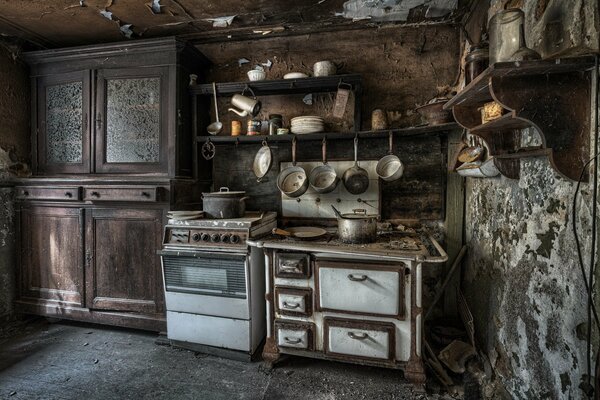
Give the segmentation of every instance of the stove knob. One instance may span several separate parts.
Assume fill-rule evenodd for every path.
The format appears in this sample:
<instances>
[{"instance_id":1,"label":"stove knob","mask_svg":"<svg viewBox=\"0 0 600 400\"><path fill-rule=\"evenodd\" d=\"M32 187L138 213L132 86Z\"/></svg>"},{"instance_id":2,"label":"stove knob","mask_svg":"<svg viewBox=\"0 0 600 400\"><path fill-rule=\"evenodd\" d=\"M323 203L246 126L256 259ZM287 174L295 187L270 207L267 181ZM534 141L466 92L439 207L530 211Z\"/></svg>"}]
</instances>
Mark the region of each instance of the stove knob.
<instances>
[{"instance_id":1,"label":"stove knob","mask_svg":"<svg viewBox=\"0 0 600 400\"><path fill-rule=\"evenodd\" d=\"M229 243L231 235L229 234L222 234L220 237L221 242L225 243Z\"/></svg>"},{"instance_id":2,"label":"stove knob","mask_svg":"<svg viewBox=\"0 0 600 400\"><path fill-rule=\"evenodd\" d=\"M231 235L230 240L231 243L235 244L240 242L240 237L237 235Z\"/></svg>"},{"instance_id":3,"label":"stove knob","mask_svg":"<svg viewBox=\"0 0 600 400\"><path fill-rule=\"evenodd\" d=\"M220 235L218 234L213 234L210 236L211 242L215 242L215 243L220 241Z\"/></svg>"},{"instance_id":4,"label":"stove knob","mask_svg":"<svg viewBox=\"0 0 600 400\"><path fill-rule=\"evenodd\" d=\"M207 233L202 233L201 236L201 240L204 242L208 242L210 239L210 235Z\"/></svg>"},{"instance_id":5,"label":"stove knob","mask_svg":"<svg viewBox=\"0 0 600 400\"><path fill-rule=\"evenodd\" d=\"M194 233L192 236L192 240L195 242L199 242L201 240L201 236L200 233Z\"/></svg>"}]
</instances>

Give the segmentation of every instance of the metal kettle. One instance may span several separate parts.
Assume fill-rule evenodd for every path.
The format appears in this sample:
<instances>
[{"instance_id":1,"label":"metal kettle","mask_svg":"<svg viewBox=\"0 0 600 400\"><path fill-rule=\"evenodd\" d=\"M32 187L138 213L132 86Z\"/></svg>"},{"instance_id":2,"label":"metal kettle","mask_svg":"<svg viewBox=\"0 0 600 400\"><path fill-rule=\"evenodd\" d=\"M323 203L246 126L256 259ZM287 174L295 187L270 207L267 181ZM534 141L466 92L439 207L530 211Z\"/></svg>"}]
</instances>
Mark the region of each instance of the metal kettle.
<instances>
[{"instance_id":1,"label":"metal kettle","mask_svg":"<svg viewBox=\"0 0 600 400\"><path fill-rule=\"evenodd\" d=\"M248 88L252 93L253 97L251 98L244 95L245 90L240 94L236 94L232 96L231 101L231 105L236 108L229 108L228 110L235 113L239 116L244 117L249 116L247 115L256 116L260 112L262 105L260 101L256 97L252 91Z\"/></svg>"}]
</instances>

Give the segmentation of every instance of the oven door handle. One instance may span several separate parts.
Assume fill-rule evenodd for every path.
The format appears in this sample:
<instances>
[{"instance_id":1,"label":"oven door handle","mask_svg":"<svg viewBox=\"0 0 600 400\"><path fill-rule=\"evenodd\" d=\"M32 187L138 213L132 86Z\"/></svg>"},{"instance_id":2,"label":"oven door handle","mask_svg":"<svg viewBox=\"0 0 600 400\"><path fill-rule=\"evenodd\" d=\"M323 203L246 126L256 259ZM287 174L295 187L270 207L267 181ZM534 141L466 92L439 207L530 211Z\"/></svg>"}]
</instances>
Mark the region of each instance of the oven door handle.
<instances>
[{"instance_id":1,"label":"oven door handle","mask_svg":"<svg viewBox=\"0 0 600 400\"><path fill-rule=\"evenodd\" d=\"M189 257L204 258L208 258L212 257L217 258L244 258L248 256L248 253L218 252L212 252L193 250L158 250L156 255L162 256Z\"/></svg>"}]
</instances>

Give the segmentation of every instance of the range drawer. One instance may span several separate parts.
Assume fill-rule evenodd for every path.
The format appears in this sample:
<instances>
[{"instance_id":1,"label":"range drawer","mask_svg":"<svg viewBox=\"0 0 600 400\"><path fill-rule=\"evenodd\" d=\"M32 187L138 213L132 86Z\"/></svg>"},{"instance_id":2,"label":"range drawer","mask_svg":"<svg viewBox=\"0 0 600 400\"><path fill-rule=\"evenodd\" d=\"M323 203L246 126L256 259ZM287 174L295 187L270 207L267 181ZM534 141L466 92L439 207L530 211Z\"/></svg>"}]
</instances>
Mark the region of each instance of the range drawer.
<instances>
[{"instance_id":1,"label":"range drawer","mask_svg":"<svg viewBox=\"0 0 600 400\"><path fill-rule=\"evenodd\" d=\"M286 287L275 287L275 301L277 313L284 315L309 316L312 315L312 289L302 289Z\"/></svg>"},{"instance_id":2,"label":"range drawer","mask_svg":"<svg viewBox=\"0 0 600 400\"><path fill-rule=\"evenodd\" d=\"M395 338L395 328L393 324L338 319L332 318L325 318L324 323L324 347L326 354L336 356L350 356L358 358L385 360L394 360Z\"/></svg>"},{"instance_id":3,"label":"range drawer","mask_svg":"<svg viewBox=\"0 0 600 400\"><path fill-rule=\"evenodd\" d=\"M310 255L303 253L293 253L277 252L275 259L275 276L285 278L308 278L311 276L310 263Z\"/></svg>"},{"instance_id":4,"label":"range drawer","mask_svg":"<svg viewBox=\"0 0 600 400\"><path fill-rule=\"evenodd\" d=\"M17 192L16 197L20 200L54 200L75 201L79 201L81 198L81 192L79 187L68 186L56 187L40 187L28 186L26 187L17 187L16 192Z\"/></svg>"},{"instance_id":5,"label":"range drawer","mask_svg":"<svg viewBox=\"0 0 600 400\"><path fill-rule=\"evenodd\" d=\"M314 333L315 329L313 324L281 320L276 320L274 324L275 336L278 347L285 348L290 348L306 350L313 350L314 346Z\"/></svg>"},{"instance_id":6,"label":"range drawer","mask_svg":"<svg viewBox=\"0 0 600 400\"><path fill-rule=\"evenodd\" d=\"M317 261L315 267L315 274L317 298L317 309L325 311L338 311L350 313L395 317L399 318L403 316L404 288L404 273L405 265L401 263L394 265L380 265L360 263Z\"/></svg>"},{"instance_id":7,"label":"range drawer","mask_svg":"<svg viewBox=\"0 0 600 400\"><path fill-rule=\"evenodd\" d=\"M124 201L147 202L154 202L158 201L158 187L150 186L138 186L134 187L87 187L82 191L84 192L83 199L87 201Z\"/></svg>"}]
</instances>

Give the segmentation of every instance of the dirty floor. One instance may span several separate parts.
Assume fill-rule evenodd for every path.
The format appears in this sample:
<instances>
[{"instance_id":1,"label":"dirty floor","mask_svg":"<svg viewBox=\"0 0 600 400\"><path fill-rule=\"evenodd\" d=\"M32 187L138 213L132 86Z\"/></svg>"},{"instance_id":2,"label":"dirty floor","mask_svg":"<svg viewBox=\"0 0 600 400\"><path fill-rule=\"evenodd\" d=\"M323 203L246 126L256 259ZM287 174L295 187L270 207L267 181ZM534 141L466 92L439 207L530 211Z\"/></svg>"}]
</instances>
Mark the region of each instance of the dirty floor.
<instances>
[{"instance_id":1,"label":"dirty floor","mask_svg":"<svg viewBox=\"0 0 600 400\"><path fill-rule=\"evenodd\" d=\"M146 332L64 322L50 324L45 320L34 320L0 336L0 399L86 399L201 399L205 400L232 399L309 399L313 400L362 399L438 399L438 396L425 396L414 393L398 371L299 358L288 359L271 371L264 370L260 362L248 363L229 360L155 344L158 335Z\"/></svg>"}]
</instances>

